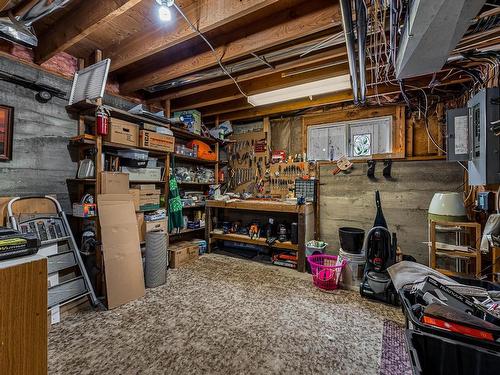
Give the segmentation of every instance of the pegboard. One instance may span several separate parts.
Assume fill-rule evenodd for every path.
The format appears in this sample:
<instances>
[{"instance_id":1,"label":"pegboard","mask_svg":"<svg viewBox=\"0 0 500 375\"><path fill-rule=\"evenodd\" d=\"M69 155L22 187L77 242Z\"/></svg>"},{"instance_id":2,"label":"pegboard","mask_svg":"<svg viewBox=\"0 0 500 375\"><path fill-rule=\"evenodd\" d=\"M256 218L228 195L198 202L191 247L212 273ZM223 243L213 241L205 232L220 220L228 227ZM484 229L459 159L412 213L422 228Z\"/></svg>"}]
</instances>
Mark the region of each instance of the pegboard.
<instances>
[{"instance_id":1,"label":"pegboard","mask_svg":"<svg viewBox=\"0 0 500 375\"><path fill-rule=\"evenodd\" d=\"M241 193L243 192L258 193L255 188L255 184L264 178L266 167L270 160L269 147L266 141L267 137L267 133L261 130L240 134L230 136L230 142L227 147L230 171L229 174L230 191ZM262 151L256 150L257 144L263 144Z\"/></svg>"},{"instance_id":2,"label":"pegboard","mask_svg":"<svg viewBox=\"0 0 500 375\"><path fill-rule=\"evenodd\" d=\"M305 162L289 162L285 163L279 163L271 164L270 169L270 175L269 180L265 186L267 191L269 191L271 195L283 198L287 197L289 195L294 197L295 181L297 179L311 177L315 177L315 165Z\"/></svg>"}]
</instances>

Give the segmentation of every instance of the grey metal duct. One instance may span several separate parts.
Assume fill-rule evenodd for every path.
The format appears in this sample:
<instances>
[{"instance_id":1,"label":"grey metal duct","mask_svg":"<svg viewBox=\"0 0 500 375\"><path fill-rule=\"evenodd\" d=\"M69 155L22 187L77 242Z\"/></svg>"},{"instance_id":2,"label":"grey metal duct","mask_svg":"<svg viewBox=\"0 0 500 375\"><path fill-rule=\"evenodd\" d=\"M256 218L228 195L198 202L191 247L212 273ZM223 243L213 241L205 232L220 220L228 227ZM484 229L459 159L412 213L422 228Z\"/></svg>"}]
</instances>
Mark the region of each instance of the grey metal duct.
<instances>
[{"instance_id":1,"label":"grey metal duct","mask_svg":"<svg viewBox=\"0 0 500 375\"><path fill-rule=\"evenodd\" d=\"M357 17L356 15L357 25L358 47L359 77L360 104L364 105L366 102L366 92L367 88L366 83L366 49L367 23L366 9L365 5L364 0L357 0L356 5Z\"/></svg>"},{"instance_id":2,"label":"grey metal duct","mask_svg":"<svg viewBox=\"0 0 500 375\"><path fill-rule=\"evenodd\" d=\"M0 38L28 47L36 47L38 44L38 40L34 32L32 25L35 22L46 16L56 10L68 4L72 0L40 0L25 12L19 15L15 15L9 10L8 17L0 17Z\"/></svg>"},{"instance_id":3,"label":"grey metal duct","mask_svg":"<svg viewBox=\"0 0 500 375\"><path fill-rule=\"evenodd\" d=\"M472 19L479 13L486 0L413 0L409 7L404 29L400 39L395 69L397 79L403 79L433 73L439 71L445 63L447 58L471 24Z\"/></svg>"},{"instance_id":4,"label":"grey metal duct","mask_svg":"<svg viewBox=\"0 0 500 375\"><path fill-rule=\"evenodd\" d=\"M357 75L356 60L354 46L354 34L352 16L351 0L340 0L340 6L341 10L343 27L347 52L350 73L353 92L354 104L358 105L358 84Z\"/></svg>"}]
</instances>

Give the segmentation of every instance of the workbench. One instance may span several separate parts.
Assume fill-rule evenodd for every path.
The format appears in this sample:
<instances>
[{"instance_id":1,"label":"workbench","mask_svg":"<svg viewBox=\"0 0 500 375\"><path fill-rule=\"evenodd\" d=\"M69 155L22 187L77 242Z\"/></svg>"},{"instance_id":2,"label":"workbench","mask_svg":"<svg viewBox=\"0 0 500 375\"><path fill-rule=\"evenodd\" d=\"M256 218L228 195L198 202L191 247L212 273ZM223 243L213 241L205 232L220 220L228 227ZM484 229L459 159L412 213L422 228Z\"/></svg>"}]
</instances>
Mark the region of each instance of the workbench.
<instances>
[{"instance_id":1,"label":"workbench","mask_svg":"<svg viewBox=\"0 0 500 375\"><path fill-rule=\"evenodd\" d=\"M279 201L261 200L239 200L226 202L212 200L206 202L206 235L209 253L216 241L231 241L257 245L266 247L271 246L266 243L266 238L258 238L252 239L247 235L213 233L214 217L220 223L224 222L224 217L232 215L244 216L253 218L258 217L262 223L268 222L268 217L286 217L287 222L298 222L298 243L293 245L290 241L282 242L276 241L271 247L278 249L282 249L297 252L298 257L297 270L301 272L305 272L305 244L316 237L315 228L315 215L314 204L308 203L301 205L291 204Z\"/></svg>"}]
</instances>

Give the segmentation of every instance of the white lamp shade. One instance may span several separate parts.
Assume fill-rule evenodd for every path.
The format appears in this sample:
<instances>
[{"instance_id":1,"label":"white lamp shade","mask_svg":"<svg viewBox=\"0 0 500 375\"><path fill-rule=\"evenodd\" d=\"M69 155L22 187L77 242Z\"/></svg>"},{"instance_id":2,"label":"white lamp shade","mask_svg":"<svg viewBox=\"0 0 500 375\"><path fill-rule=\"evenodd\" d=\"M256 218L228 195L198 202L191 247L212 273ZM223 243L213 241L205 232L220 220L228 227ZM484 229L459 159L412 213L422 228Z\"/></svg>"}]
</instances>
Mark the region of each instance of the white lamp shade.
<instances>
[{"instance_id":1,"label":"white lamp shade","mask_svg":"<svg viewBox=\"0 0 500 375\"><path fill-rule=\"evenodd\" d=\"M434 220L451 221L460 221L467 220L467 214L461 193L453 192L439 192L434 194L429 207L428 213L430 218Z\"/></svg>"}]
</instances>

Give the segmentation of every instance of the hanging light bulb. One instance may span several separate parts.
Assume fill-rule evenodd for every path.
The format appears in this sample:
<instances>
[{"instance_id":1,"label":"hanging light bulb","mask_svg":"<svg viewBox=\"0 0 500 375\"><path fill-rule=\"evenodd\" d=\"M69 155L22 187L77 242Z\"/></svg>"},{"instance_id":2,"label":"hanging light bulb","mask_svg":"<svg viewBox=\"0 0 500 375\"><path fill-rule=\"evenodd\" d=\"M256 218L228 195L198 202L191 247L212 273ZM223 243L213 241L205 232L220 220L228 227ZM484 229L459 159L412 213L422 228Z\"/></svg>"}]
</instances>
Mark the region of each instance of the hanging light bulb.
<instances>
[{"instance_id":1,"label":"hanging light bulb","mask_svg":"<svg viewBox=\"0 0 500 375\"><path fill-rule=\"evenodd\" d=\"M166 6L165 5L161 5L159 8L159 17L161 21L167 22L171 20L171 14L170 9Z\"/></svg>"},{"instance_id":2,"label":"hanging light bulb","mask_svg":"<svg viewBox=\"0 0 500 375\"><path fill-rule=\"evenodd\" d=\"M166 22L170 21L172 17L171 12L169 8L174 5L174 0L156 0L159 5L160 5L158 11L159 17L161 21Z\"/></svg>"}]
</instances>

